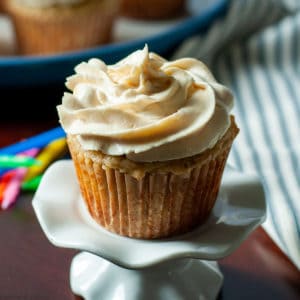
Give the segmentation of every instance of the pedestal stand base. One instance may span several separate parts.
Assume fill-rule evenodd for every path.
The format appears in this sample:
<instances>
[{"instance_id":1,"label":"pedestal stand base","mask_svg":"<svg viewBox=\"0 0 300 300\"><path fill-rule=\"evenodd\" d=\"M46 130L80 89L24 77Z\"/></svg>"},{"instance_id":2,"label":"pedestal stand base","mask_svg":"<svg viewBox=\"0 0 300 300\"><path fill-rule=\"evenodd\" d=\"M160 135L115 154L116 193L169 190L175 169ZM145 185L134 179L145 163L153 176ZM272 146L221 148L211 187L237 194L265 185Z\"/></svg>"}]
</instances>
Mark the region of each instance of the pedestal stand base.
<instances>
[{"instance_id":1,"label":"pedestal stand base","mask_svg":"<svg viewBox=\"0 0 300 300\"><path fill-rule=\"evenodd\" d=\"M168 299L177 300L197 300L206 299L204 300L216 299L222 285L223 277L216 262L193 259L179 259L167 261L154 266L141 269L127 269L116 265L98 256L86 252L82 252L74 257L71 267L70 276L71 287L74 293L83 297L87 300L154 300L164 300Z\"/></svg>"}]
</instances>

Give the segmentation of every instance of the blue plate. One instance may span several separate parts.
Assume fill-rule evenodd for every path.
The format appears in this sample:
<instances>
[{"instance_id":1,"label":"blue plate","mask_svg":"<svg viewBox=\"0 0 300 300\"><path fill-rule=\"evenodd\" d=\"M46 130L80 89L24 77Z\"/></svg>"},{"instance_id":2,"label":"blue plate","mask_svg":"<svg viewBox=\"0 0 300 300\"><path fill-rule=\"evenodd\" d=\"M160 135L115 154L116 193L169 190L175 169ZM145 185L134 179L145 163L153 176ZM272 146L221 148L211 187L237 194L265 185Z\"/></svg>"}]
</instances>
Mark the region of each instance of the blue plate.
<instances>
[{"instance_id":1,"label":"blue plate","mask_svg":"<svg viewBox=\"0 0 300 300\"><path fill-rule=\"evenodd\" d=\"M227 0L190 0L188 7L189 17L180 20L167 28L148 36L127 41L123 41L105 45L80 51L68 52L60 55L38 56L20 56L0 57L0 87L16 87L51 85L64 82L66 77L73 73L74 66L80 62L88 59L92 57L97 57L102 59L108 64L114 63L133 51L144 47L146 42L150 50L158 53L164 55L170 51L186 38L194 34L205 31L213 21L224 13L227 7Z\"/></svg>"}]
</instances>

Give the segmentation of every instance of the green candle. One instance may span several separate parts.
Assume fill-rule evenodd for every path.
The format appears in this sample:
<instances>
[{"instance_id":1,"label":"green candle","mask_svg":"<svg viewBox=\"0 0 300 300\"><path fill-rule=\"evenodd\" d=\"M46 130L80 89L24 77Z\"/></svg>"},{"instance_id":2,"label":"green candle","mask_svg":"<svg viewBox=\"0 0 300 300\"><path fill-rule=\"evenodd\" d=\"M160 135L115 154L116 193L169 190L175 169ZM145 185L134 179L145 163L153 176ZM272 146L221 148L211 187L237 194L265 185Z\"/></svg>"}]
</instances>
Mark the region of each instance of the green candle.
<instances>
[{"instance_id":1,"label":"green candle","mask_svg":"<svg viewBox=\"0 0 300 300\"><path fill-rule=\"evenodd\" d=\"M27 191L36 191L40 183L42 176L43 175L39 175L29 180L23 182L21 186L22 190Z\"/></svg>"},{"instance_id":2,"label":"green candle","mask_svg":"<svg viewBox=\"0 0 300 300\"><path fill-rule=\"evenodd\" d=\"M35 159L31 157L24 156L4 155L0 155L0 168L12 168L25 167L29 167L40 164L40 162Z\"/></svg>"}]
</instances>

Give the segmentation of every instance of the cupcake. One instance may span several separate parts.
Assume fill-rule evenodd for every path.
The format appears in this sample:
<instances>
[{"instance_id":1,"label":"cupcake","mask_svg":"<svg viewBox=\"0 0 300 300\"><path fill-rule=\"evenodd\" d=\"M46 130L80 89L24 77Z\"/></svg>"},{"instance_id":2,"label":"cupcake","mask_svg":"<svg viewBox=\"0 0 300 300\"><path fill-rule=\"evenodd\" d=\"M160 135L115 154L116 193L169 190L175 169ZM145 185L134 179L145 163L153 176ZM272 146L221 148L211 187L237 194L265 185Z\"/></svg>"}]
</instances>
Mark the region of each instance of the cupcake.
<instances>
[{"instance_id":1,"label":"cupcake","mask_svg":"<svg viewBox=\"0 0 300 300\"><path fill-rule=\"evenodd\" d=\"M0 14L4 13L5 9L5 4L4 0L0 0Z\"/></svg>"},{"instance_id":2,"label":"cupcake","mask_svg":"<svg viewBox=\"0 0 300 300\"><path fill-rule=\"evenodd\" d=\"M122 15L133 18L144 19L163 19L175 17L183 13L185 6L186 0L167 0L163 1L157 0L121 0L121 6L120 11Z\"/></svg>"},{"instance_id":3,"label":"cupcake","mask_svg":"<svg viewBox=\"0 0 300 300\"><path fill-rule=\"evenodd\" d=\"M11 0L7 2L6 9L13 21L16 33L20 55L21 54L35 55L40 54L51 54L87 48L109 42L111 38L113 23L118 10L118 0L23 0Z\"/></svg>"},{"instance_id":4,"label":"cupcake","mask_svg":"<svg viewBox=\"0 0 300 300\"><path fill-rule=\"evenodd\" d=\"M114 65L107 65L101 60L94 58L75 67L75 74L67 78L66 86L73 93L67 92L63 95L62 104L57 107L60 121L66 133L70 152L75 166L82 197L92 218L107 230L127 237L150 239L169 237L179 234L186 233L207 220L216 201L224 168L233 140L239 131L230 112L233 104L232 94L228 89L217 82L204 64L194 58L184 58L169 62L155 53L149 53L147 46L142 50L138 50Z\"/></svg>"}]
</instances>

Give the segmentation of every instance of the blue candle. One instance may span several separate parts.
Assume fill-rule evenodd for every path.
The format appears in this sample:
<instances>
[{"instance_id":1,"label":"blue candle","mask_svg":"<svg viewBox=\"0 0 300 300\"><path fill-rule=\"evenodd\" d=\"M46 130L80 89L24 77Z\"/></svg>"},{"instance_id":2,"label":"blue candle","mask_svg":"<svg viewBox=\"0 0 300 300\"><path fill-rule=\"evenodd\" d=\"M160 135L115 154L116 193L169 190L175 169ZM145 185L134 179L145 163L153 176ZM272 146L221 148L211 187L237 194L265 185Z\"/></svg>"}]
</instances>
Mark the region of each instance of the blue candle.
<instances>
[{"instance_id":1,"label":"blue candle","mask_svg":"<svg viewBox=\"0 0 300 300\"><path fill-rule=\"evenodd\" d=\"M50 130L29 138L27 139L11 145L0 149L0 154L3 155L13 155L27 150L31 148L42 148L54 140L63 137L65 137L65 133L61 127L57 127L55 128Z\"/></svg>"}]
</instances>

